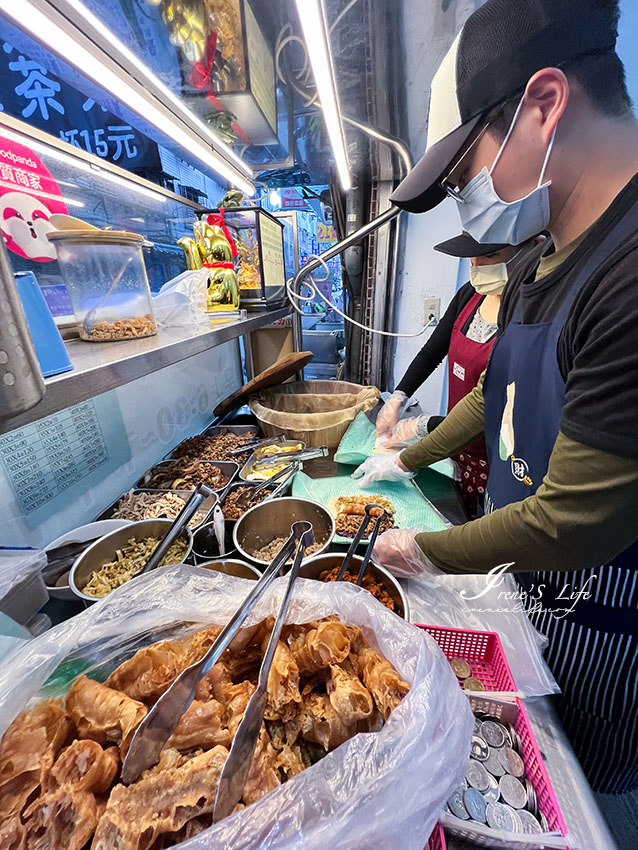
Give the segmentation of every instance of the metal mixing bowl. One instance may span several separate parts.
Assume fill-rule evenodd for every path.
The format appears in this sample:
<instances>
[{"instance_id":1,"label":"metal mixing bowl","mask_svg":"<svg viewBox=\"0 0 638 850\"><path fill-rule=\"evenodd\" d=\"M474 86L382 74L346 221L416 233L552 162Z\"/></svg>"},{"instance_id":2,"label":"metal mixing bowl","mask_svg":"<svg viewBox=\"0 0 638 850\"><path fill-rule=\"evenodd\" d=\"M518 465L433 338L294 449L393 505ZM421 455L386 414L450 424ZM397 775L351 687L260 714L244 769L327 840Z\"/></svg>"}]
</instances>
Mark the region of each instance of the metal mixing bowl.
<instances>
[{"instance_id":1,"label":"metal mixing bowl","mask_svg":"<svg viewBox=\"0 0 638 850\"><path fill-rule=\"evenodd\" d=\"M294 521L307 521L312 523L316 542L321 542L321 547L315 555L325 551L330 544L335 532L334 519L328 510L318 503L309 500L292 497L282 497L258 504L247 511L236 523L233 534L234 543L241 555L256 563L266 565L270 562L255 558L251 553L267 544L275 538L287 539L290 535L291 526Z\"/></svg>"},{"instance_id":2,"label":"metal mixing bowl","mask_svg":"<svg viewBox=\"0 0 638 850\"><path fill-rule=\"evenodd\" d=\"M407 598L398 580L382 567L370 561L365 573L383 585L388 594L393 600L395 607L394 613L406 620L409 621L409 608ZM318 579L320 574L324 571L333 569L341 566L346 553L329 553L313 555L302 566L299 573L299 577ZM362 562L363 558L356 555L352 558L349 570L350 574L357 573Z\"/></svg>"},{"instance_id":3,"label":"metal mixing bowl","mask_svg":"<svg viewBox=\"0 0 638 850\"><path fill-rule=\"evenodd\" d=\"M257 568L242 561L231 559L226 559L222 560L212 561L198 563L197 566L205 569L219 572L224 574L247 579L257 579L261 578L261 574Z\"/></svg>"},{"instance_id":4,"label":"metal mixing bowl","mask_svg":"<svg viewBox=\"0 0 638 850\"><path fill-rule=\"evenodd\" d=\"M98 569L105 563L115 560L117 550L122 548L131 539L141 541L148 537L163 538L173 523L170 519L153 519L131 523L102 537L90 546L78 557L74 563L69 576L69 585L77 597L92 603L99 601L96 597L84 593L83 589L89 581L94 571ZM183 557L183 561L190 555L192 544L192 535L189 529L185 529L180 536L187 540L187 550Z\"/></svg>"}]
</instances>

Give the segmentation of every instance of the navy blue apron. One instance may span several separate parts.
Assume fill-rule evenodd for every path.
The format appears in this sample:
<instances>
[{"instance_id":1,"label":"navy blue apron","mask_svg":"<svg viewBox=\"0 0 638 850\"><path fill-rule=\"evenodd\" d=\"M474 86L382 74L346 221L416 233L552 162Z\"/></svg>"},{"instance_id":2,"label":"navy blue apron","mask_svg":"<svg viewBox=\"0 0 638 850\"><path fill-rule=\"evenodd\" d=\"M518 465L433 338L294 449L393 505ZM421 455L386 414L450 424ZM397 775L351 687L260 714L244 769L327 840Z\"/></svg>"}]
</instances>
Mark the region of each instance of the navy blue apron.
<instances>
[{"instance_id":1,"label":"navy blue apron","mask_svg":"<svg viewBox=\"0 0 638 850\"><path fill-rule=\"evenodd\" d=\"M591 600L580 599L573 613L560 620L546 610L529 613L533 624L550 639L545 656L562 692L555 705L593 789L603 793L622 793L638 787L638 708L635 684L638 673L638 541L607 566L571 572L534 572L515 576L527 590L543 583L542 609L560 609L571 605L563 600L570 592L584 589L592 592ZM638 230L638 207L634 207L620 220L595 251L576 278L552 322L522 325L522 292L513 319L495 345L484 381L485 432L490 470L486 500L486 512L523 499L535 493L547 471L551 453L558 434L566 387L558 365L557 345L564 323L578 294L594 272L627 237Z\"/></svg>"}]
</instances>

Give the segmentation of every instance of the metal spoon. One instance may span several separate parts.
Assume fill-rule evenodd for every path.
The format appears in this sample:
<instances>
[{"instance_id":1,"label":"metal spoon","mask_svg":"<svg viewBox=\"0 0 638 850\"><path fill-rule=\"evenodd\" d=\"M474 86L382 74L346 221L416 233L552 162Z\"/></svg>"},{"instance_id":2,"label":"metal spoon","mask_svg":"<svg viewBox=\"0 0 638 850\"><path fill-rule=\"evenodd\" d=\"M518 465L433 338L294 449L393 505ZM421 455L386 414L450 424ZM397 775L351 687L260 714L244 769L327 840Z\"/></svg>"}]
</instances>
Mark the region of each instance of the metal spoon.
<instances>
[{"instance_id":1,"label":"metal spoon","mask_svg":"<svg viewBox=\"0 0 638 850\"><path fill-rule=\"evenodd\" d=\"M94 328L97 315L97 311L101 308L111 295L120 282L122 276L133 259L133 256L130 256L121 267L101 301L86 314L83 321L83 328L84 332L87 337L91 336Z\"/></svg>"}]
</instances>

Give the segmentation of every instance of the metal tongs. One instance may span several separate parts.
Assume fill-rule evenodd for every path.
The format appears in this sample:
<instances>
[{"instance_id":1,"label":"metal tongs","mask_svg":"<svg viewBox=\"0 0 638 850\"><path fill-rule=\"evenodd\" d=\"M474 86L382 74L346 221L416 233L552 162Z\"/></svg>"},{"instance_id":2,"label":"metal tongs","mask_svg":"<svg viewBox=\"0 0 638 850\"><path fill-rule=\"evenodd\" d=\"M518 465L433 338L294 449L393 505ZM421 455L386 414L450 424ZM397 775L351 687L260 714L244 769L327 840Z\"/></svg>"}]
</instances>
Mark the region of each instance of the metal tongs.
<instances>
[{"instance_id":1,"label":"metal tongs","mask_svg":"<svg viewBox=\"0 0 638 850\"><path fill-rule=\"evenodd\" d=\"M283 452L271 457L256 459L252 464L255 469L261 469L265 467L275 466L288 461L293 460L301 461L328 456L329 450L327 446L320 447L296 452Z\"/></svg>"},{"instance_id":2,"label":"metal tongs","mask_svg":"<svg viewBox=\"0 0 638 850\"><path fill-rule=\"evenodd\" d=\"M295 461L293 464L287 466L268 479L254 487L246 486L245 490L237 499L236 503L239 507L243 507L248 503L254 499L256 495L276 482L283 478L272 495L273 496L277 493L287 484L289 479L299 470L299 463Z\"/></svg>"},{"instance_id":3,"label":"metal tongs","mask_svg":"<svg viewBox=\"0 0 638 850\"><path fill-rule=\"evenodd\" d=\"M260 668L257 687L250 699L233 739L228 757L221 771L213 814L213 823L231 814L240 798L251 766L253 755L260 731L266 707L268 678L292 595L293 586L299 572L306 548L314 543L314 535L311 523L304 521L297 521L291 527L292 535L288 542L292 539L299 542L286 587Z\"/></svg>"},{"instance_id":4,"label":"metal tongs","mask_svg":"<svg viewBox=\"0 0 638 850\"><path fill-rule=\"evenodd\" d=\"M170 546L178 536L184 529L199 507L214 492L209 487L203 484L199 484L178 515L169 529L167 533L154 550L144 567L138 575L144 574L159 565Z\"/></svg>"},{"instance_id":5,"label":"metal tongs","mask_svg":"<svg viewBox=\"0 0 638 850\"><path fill-rule=\"evenodd\" d=\"M273 629L273 636L283 624L282 609L287 610L292 586L307 546L313 542L312 524L299 521L292 524L290 536L244 601L231 618L210 648L200 660L185 669L159 699L137 727L122 767L121 780L125 785L134 782L142 772L152 767L158 762L161 752L194 698L199 682L219 660L241 627L245 620L281 569L292 555L298 540L299 545L282 605ZM276 641L271 654L272 635L260 672L260 685L264 674L266 683ZM242 720L235 736L235 742L242 726ZM266 658L270 662L266 670ZM247 709L251 709L252 697Z\"/></svg>"},{"instance_id":6,"label":"metal tongs","mask_svg":"<svg viewBox=\"0 0 638 850\"><path fill-rule=\"evenodd\" d=\"M372 554L381 523L387 515L387 511L378 505L372 504L367 504L364 509L364 517L348 549L337 575L335 581L341 581L347 570L355 553L356 549L364 535L372 518L372 509L380 510L382 513L377 517L357 576L356 585L360 586Z\"/></svg>"},{"instance_id":7,"label":"metal tongs","mask_svg":"<svg viewBox=\"0 0 638 850\"><path fill-rule=\"evenodd\" d=\"M272 438L263 439L256 442L248 443L236 449L228 451L228 455L235 456L242 454L248 451L252 452L260 448L282 442L284 439L284 435L280 434Z\"/></svg>"}]
</instances>

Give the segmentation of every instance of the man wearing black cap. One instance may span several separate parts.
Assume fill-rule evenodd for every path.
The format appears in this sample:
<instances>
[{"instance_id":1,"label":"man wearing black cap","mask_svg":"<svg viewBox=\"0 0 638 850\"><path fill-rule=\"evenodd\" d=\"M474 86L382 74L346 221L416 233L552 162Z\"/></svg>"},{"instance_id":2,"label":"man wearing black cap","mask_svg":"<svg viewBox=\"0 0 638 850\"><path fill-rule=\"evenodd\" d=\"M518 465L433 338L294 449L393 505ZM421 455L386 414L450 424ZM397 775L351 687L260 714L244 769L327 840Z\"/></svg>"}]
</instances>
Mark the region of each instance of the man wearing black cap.
<instances>
[{"instance_id":1,"label":"man wearing black cap","mask_svg":"<svg viewBox=\"0 0 638 850\"><path fill-rule=\"evenodd\" d=\"M390 398L381 409L376 421L377 441L385 450L403 448L432 432L443 420L443 416L426 414L399 419L400 410L447 356L448 362L448 411L474 389L486 367L496 338L498 316L502 294L511 272L516 273L522 268L535 268L541 254L534 239L522 246L478 243L466 231L459 235L435 246L434 250L454 257L470 259L470 281L460 287L428 340L412 361ZM461 498L468 518L475 518L483 501L488 472L485 440L481 438L453 458L456 464Z\"/></svg>"},{"instance_id":2,"label":"man wearing black cap","mask_svg":"<svg viewBox=\"0 0 638 850\"><path fill-rule=\"evenodd\" d=\"M626 90L622 65L614 51L619 11L612 0L489 0L467 21L433 81L426 154L392 197L397 206L416 212L433 208L448 194L456 199L464 227L478 240L520 242L547 227L556 252L542 259L538 271L505 294L501 311L503 326L484 378L433 433L395 457L367 460L365 472L379 478L409 477L413 470L455 453L484 432L491 464L487 492L494 512L464 526L429 534L409 530L389 531L378 539L377 556L397 572L477 573L509 563L524 584L542 585L542 609L531 615L537 627L549 637L548 661L563 692L556 705L593 788L614 795L638 788L638 428L638 128ZM560 617L555 612L572 606L570 614Z\"/></svg>"}]
</instances>

